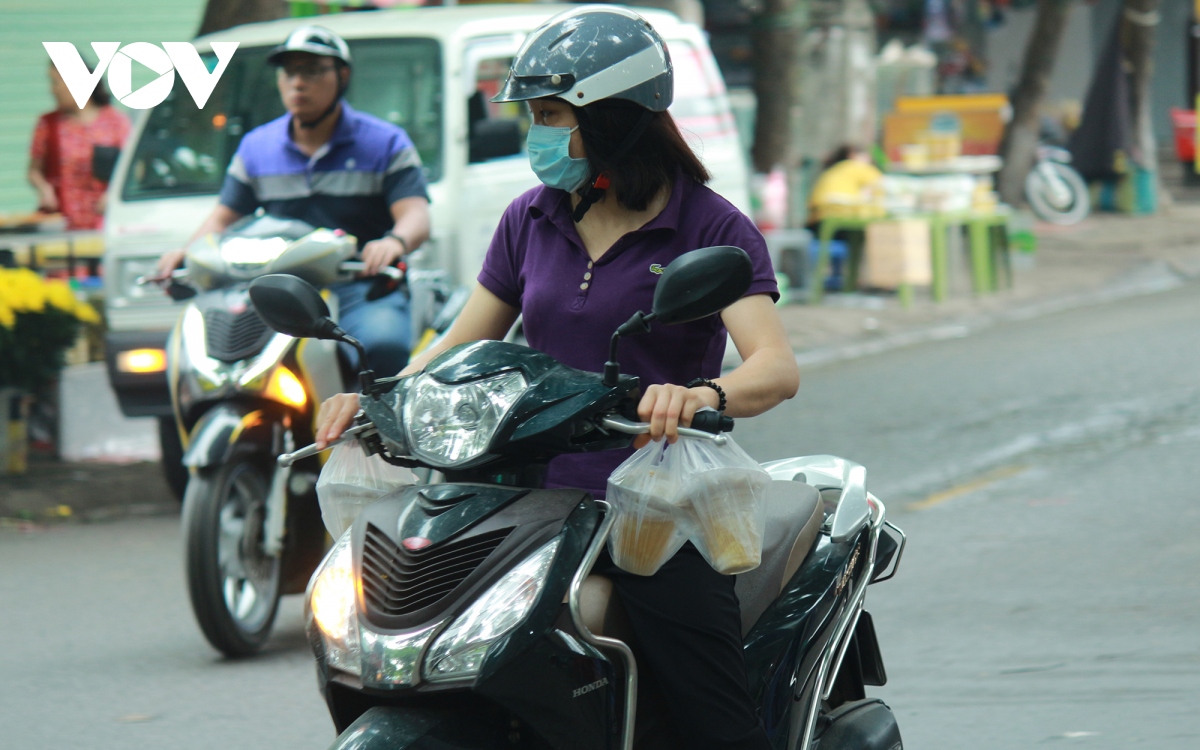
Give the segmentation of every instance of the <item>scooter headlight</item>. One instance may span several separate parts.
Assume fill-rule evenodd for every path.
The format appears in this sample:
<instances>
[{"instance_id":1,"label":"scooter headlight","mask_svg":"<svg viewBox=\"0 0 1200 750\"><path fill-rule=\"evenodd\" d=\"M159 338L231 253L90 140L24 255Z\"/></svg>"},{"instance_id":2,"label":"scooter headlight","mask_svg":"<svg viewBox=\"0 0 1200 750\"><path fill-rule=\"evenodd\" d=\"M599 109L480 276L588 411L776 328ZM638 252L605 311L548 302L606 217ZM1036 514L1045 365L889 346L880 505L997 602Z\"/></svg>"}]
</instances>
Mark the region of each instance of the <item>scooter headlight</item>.
<instances>
[{"instance_id":1,"label":"scooter headlight","mask_svg":"<svg viewBox=\"0 0 1200 750\"><path fill-rule=\"evenodd\" d=\"M329 552L310 583L308 597L311 614L310 628L313 623L322 637L329 666L356 675L361 675L361 649L355 607L356 591L351 542L351 531L347 530Z\"/></svg>"},{"instance_id":2,"label":"scooter headlight","mask_svg":"<svg viewBox=\"0 0 1200 750\"><path fill-rule=\"evenodd\" d=\"M527 387L527 382L521 372L509 372L472 382L450 385L442 383L428 374L422 375L413 384L404 403L404 420L411 449L416 456L436 465L448 467L459 466L476 458L484 453L504 418Z\"/></svg>"},{"instance_id":3,"label":"scooter headlight","mask_svg":"<svg viewBox=\"0 0 1200 750\"><path fill-rule=\"evenodd\" d=\"M515 629L531 610L542 591L560 541L557 536L507 574L452 623L433 644L425 659L423 675L431 681L457 679L477 674L491 646Z\"/></svg>"}]
</instances>

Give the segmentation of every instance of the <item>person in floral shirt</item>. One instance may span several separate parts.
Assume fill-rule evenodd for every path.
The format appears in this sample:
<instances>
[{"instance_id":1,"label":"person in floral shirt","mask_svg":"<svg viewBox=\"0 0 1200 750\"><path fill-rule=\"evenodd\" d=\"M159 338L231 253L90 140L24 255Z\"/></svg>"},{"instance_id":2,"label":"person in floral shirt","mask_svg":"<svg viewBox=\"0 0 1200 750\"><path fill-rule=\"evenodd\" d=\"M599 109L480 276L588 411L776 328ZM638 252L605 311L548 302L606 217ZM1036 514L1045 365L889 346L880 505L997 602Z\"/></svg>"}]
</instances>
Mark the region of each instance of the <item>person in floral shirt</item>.
<instances>
[{"instance_id":1,"label":"person in floral shirt","mask_svg":"<svg viewBox=\"0 0 1200 750\"><path fill-rule=\"evenodd\" d=\"M130 131L130 123L126 116L111 106L108 92L101 81L84 107L78 108L65 83L52 64L49 69L52 94L56 103L56 110L40 116L34 132L28 178L37 191L40 211L63 214L70 230L98 229L102 226L107 184L93 177L93 155L96 147L122 147Z\"/></svg>"}]
</instances>

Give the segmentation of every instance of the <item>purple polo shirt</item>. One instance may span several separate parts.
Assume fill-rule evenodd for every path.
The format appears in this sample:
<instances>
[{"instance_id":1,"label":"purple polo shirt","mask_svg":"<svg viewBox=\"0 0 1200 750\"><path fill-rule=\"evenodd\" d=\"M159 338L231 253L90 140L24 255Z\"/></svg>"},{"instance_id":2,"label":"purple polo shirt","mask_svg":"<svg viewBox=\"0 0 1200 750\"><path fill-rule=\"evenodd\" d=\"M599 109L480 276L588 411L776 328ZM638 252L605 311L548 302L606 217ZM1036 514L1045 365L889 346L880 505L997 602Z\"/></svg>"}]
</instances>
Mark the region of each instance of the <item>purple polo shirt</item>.
<instances>
[{"instance_id":1,"label":"purple polo shirt","mask_svg":"<svg viewBox=\"0 0 1200 750\"><path fill-rule=\"evenodd\" d=\"M754 279L747 294L779 295L765 241L750 219L713 191L680 174L664 211L640 229L622 236L596 263L590 260L572 220L568 193L541 185L525 193L508 206L492 239L478 281L501 300L521 311L528 344L572 368L602 373L613 331L637 310L649 311L661 269L687 251L709 246L732 245L747 251L754 265ZM623 338L618 348L622 373L639 376L643 389L650 384L684 384L696 377L718 378L728 336L719 315L672 327L653 322L651 333ZM629 449L559 456L550 463L547 487L578 487L603 497L610 473L633 452Z\"/></svg>"}]
</instances>

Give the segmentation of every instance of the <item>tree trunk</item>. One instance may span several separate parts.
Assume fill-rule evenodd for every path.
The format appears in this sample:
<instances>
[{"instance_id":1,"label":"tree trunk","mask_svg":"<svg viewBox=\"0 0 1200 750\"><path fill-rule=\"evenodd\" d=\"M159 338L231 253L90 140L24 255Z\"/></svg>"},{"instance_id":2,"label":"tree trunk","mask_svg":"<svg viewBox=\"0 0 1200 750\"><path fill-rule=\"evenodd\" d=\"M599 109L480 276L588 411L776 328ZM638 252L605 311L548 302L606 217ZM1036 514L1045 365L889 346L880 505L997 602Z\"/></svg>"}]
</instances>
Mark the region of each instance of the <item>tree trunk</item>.
<instances>
[{"instance_id":1,"label":"tree trunk","mask_svg":"<svg viewBox=\"0 0 1200 750\"><path fill-rule=\"evenodd\" d=\"M288 17L290 13L286 0L208 0L197 36L219 31L242 24L272 20Z\"/></svg>"},{"instance_id":2,"label":"tree trunk","mask_svg":"<svg viewBox=\"0 0 1200 750\"><path fill-rule=\"evenodd\" d=\"M1159 16L1159 0L1124 0L1121 21L1121 41L1123 62L1129 72L1131 121L1134 127L1130 158L1145 170L1157 171L1157 147L1152 124L1151 80L1152 68L1152 53Z\"/></svg>"},{"instance_id":3,"label":"tree trunk","mask_svg":"<svg viewBox=\"0 0 1200 750\"><path fill-rule=\"evenodd\" d=\"M762 12L754 19L752 34L754 85L757 104L752 160L755 172L765 173L780 165L787 165L792 161L791 146L793 103L797 82L796 61L799 49L801 29L801 0L765 0Z\"/></svg>"},{"instance_id":4,"label":"tree trunk","mask_svg":"<svg viewBox=\"0 0 1200 750\"><path fill-rule=\"evenodd\" d=\"M1039 138L1040 106L1048 88L1071 9L1071 0L1038 0L1035 24L1026 48L1020 77L1012 98L1012 118L1005 130L1000 151L1004 163L997 179L997 188L1003 200L1012 206L1023 203L1025 179L1034 162Z\"/></svg>"}]
</instances>

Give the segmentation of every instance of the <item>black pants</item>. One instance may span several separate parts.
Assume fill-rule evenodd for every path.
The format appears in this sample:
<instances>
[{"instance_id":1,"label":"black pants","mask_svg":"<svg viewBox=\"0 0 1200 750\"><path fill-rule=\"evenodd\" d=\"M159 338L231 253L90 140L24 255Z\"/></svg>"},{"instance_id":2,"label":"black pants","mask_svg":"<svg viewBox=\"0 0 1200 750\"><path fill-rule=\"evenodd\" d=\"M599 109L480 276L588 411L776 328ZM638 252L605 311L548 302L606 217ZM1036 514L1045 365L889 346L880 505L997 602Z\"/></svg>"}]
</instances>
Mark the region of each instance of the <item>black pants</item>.
<instances>
[{"instance_id":1,"label":"black pants","mask_svg":"<svg viewBox=\"0 0 1200 750\"><path fill-rule=\"evenodd\" d=\"M734 577L722 575L711 568L692 544L688 543L652 577L634 575L617 568L605 551L594 570L610 578L628 614L636 639L634 647L639 666L638 739L654 724L667 724L688 750L769 750L770 745L749 697L742 646L740 608L734 589ZM660 733L649 730L657 738Z\"/></svg>"}]
</instances>

